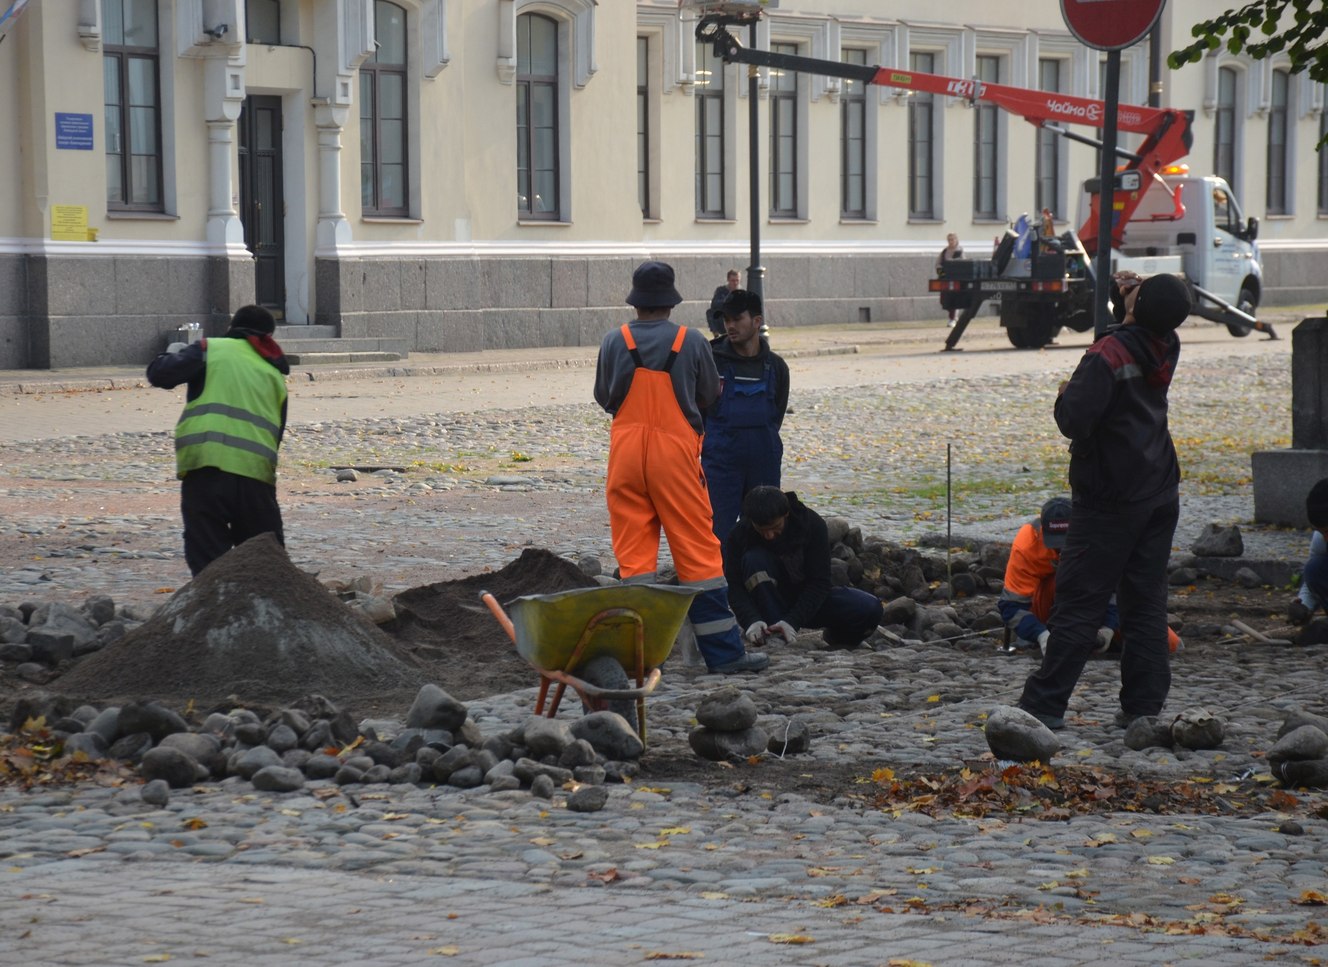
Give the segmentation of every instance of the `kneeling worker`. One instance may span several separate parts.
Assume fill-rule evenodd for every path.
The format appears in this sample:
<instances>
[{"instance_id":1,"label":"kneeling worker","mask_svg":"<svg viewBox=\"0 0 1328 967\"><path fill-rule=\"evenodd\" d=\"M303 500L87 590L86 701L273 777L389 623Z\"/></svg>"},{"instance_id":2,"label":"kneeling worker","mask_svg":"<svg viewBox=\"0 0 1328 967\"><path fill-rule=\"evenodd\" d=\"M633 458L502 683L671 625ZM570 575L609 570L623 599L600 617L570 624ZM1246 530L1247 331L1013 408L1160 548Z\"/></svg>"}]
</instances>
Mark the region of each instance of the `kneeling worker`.
<instances>
[{"instance_id":1,"label":"kneeling worker","mask_svg":"<svg viewBox=\"0 0 1328 967\"><path fill-rule=\"evenodd\" d=\"M725 539L723 550L725 576L729 585L731 607L746 631L745 638L755 643L773 636L792 642L801 628L821 628L828 647L854 648L876 629L883 616L883 604L872 594L850 587L832 587L830 575L830 545L826 523L818 514L801 504L794 493L784 493L776 487L766 485L754 487L743 500L741 519Z\"/></svg>"}]
</instances>

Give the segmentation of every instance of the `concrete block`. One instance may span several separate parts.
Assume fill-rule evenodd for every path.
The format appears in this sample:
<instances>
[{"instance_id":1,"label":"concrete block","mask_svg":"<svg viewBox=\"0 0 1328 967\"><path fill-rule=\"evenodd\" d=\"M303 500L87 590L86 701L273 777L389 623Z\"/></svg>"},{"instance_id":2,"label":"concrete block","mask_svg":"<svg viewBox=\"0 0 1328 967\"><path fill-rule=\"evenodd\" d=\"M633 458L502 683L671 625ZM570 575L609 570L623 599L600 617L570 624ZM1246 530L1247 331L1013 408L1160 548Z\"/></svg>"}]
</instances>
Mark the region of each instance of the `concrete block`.
<instances>
[{"instance_id":1,"label":"concrete block","mask_svg":"<svg viewBox=\"0 0 1328 967\"><path fill-rule=\"evenodd\" d=\"M177 314L190 317L189 321L200 321L193 316L207 311L210 307L206 297L212 275L211 260L203 258L168 259L167 266L167 289L154 306L157 312L164 314ZM253 302L251 298L245 302Z\"/></svg>"},{"instance_id":2,"label":"concrete block","mask_svg":"<svg viewBox=\"0 0 1328 967\"><path fill-rule=\"evenodd\" d=\"M1312 450L1290 449L1284 450L1254 452L1251 457L1253 474L1254 518L1256 522L1290 527L1305 528L1309 526L1305 511L1305 497L1315 482L1328 476L1328 450Z\"/></svg>"},{"instance_id":3,"label":"concrete block","mask_svg":"<svg viewBox=\"0 0 1328 967\"><path fill-rule=\"evenodd\" d=\"M254 303L256 296L256 271L253 259L214 257L207 260L207 296L203 303L196 311L207 312L205 328L208 335L213 336L223 334L229 326L230 317L242 306Z\"/></svg>"},{"instance_id":4,"label":"concrete block","mask_svg":"<svg viewBox=\"0 0 1328 967\"><path fill-rule=\"evenodd\" d=\"M1292 448L1298 450L1328 450L1328 317L1307 318L1296 326L1292 333Z\"/></svg>"},{"instance_id":5,"label":"concrete block","mask_svg":"<svg viewBox=\"0 0 1328 967\"><path fill-rule=\"evenodd\" d=\"M114 259L113 304L107 306L104 291L97 294L95 303L86 305L81 303L71 305L63 311L57 311L55 297L58 286L52 278L53 301L51 315L118 314L141 313L147 305L156 308L172 297L172 260L158 257L118 257ZM103 260L78 260L82 263L97 263Z\"/></svg>"},{"instance_id":6,"label":"concrete block","mask_svg":"<svg viewBox=\"0 0 1328 967\"><path fill-rule=\"evenodd\" d=\"M477 310L459 311L441 313L441 339L439 352L478 352L487 348L485 314Z\"/></svg>"}]
</instances>

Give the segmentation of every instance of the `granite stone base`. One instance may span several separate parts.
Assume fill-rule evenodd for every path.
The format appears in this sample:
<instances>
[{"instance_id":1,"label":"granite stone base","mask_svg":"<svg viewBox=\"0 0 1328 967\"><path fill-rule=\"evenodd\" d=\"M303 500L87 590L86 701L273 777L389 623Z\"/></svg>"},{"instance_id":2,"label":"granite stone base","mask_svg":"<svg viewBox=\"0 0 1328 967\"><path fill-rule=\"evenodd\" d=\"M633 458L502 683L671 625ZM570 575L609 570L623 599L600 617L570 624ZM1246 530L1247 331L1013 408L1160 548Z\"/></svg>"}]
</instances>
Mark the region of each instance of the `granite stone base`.
<instances>
[{"instance_id":1,"label":"granite stone base","mask_svg":"<svg viewBox=\"0 0 1328 967\"><path fill-rule=\"evenodd\" d=\"M1253 452L1252 457L1254 504L1254 520L1259 523L1307 529L1309 525L1305 510L1305 498L1311 487L1318 481L1328 477L1328 450L1287 450Z\"/></svg>"}]
</instances>

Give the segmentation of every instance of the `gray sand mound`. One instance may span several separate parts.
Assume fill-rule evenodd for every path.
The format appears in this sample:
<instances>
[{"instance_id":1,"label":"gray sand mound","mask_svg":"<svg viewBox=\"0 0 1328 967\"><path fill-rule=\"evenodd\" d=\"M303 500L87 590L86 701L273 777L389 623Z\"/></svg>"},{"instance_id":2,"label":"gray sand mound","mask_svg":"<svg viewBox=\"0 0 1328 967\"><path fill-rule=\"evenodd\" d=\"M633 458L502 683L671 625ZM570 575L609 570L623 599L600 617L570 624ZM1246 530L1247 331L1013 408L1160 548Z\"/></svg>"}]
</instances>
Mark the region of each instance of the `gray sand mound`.
<instances>
[{"instance_id":1,"label":"gray sand mound","mask_svg":"<svg viewBox=\"0 0 1328 967\"><path fill-rule=\"evenodd\" d=\"M340 701L418 686L427 679L393 639L335 597L311 575L295 567L272 535L263 535L246 542L215 561L176 594L152 618L120 640L85 659L51 685L56 692L90 701L136 697L195 702L204 708L233 695L245 700L280 703L314 692Z\"/></svg>"}]
</instances>

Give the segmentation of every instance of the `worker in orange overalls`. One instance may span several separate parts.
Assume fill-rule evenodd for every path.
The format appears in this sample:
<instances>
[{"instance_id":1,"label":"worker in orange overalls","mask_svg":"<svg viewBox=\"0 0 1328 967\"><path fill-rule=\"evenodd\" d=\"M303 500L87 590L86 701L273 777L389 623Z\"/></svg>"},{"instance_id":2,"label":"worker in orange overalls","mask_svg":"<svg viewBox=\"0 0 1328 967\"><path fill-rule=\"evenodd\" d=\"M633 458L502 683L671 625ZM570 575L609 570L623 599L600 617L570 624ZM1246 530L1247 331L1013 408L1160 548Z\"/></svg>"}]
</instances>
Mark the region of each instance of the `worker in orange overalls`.
<instances>
[{"instance_id":1,"label":"worker in orange overalls","mask_svg":"<svg viewBox=\"0 0 1328 967\"><path fill-rule=\"evenodd\" d=\"M726 674L764 669L769 655L746 652L740 630L729 606L719 540L714 536L710 503L700 461L703 427L702 410L719 396L720 381L706 336L670 322L671 309L681 302L671 265L649 260L635 270L627 303L637 309L637 319L606 334L599 349L594 399L613 416L606 491L614 551L623 581L652 582L657 572L661 527L667 539L680 585L700 589L689 610L699 649L710 671Z\"/></svg>"},{"instance_id":2,"label":"worker in orange overalls","mask_svg":"<svg viewBox=\"0 0 1328 967\"><path fill-rule=\"evenodd\" d=\"M1065 546L1071 512L1071 502L1062 496L1045 502L1038 518L1022 526L1015 538L1007 565L1003 589L998 602L998 610L1014 636L1013 647L1030 649L1036 647L1045 652L1049 631L1046 626L1055 598L1055 577L1061 549ZM1106 652L1117 638L1121 623L1114 594L1108 604L1098 635L1096 653ZM1181 648L1180 638L1168 627L1169 648L1174 653Z\"/></svg>"}]
</instances>

